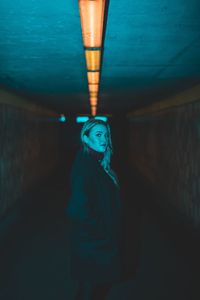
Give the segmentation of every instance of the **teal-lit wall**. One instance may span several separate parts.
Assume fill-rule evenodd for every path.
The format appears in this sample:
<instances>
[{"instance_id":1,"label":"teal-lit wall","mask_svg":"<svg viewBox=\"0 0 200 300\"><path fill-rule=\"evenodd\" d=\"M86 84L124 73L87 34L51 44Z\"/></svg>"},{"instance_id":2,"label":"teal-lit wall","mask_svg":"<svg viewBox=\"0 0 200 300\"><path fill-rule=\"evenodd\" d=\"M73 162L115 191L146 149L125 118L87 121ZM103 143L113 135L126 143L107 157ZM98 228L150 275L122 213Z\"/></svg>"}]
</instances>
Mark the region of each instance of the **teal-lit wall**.
<instances>
[{"instance_id":1,"label":"teal-lit wall","mask_svg":"<svg viewBox=\"0 0 200 300\"><path fill-rule=\"evenodd\" d=\"M23 195L33 188L56 168L59 162L59 131L60 123L55 121L55 119L49 116L49 112L42 109L40 107L30 110L28 105L21 107L14 105L16 100L13 94L6 93L7 98L4 102L0 99L0 176L0 218L13 208L17 202L19 202Z\"/></svg>"},{"instance_id":2,"label":"teal-lit wall","mask_svg":"<svg viewBox=\"0 0 200 300\"><path fill-rule=\"evenodd\" d=\"M134 119L130 123L131 132L130 139L130 155L132 163L154 188L159 194L159 206L171 209L175 211L194 227L200 227L200 182L199 178L200 174L200 100L196 102L164 110L154 116L148 115Z\"/></svg>"}]
</instances>

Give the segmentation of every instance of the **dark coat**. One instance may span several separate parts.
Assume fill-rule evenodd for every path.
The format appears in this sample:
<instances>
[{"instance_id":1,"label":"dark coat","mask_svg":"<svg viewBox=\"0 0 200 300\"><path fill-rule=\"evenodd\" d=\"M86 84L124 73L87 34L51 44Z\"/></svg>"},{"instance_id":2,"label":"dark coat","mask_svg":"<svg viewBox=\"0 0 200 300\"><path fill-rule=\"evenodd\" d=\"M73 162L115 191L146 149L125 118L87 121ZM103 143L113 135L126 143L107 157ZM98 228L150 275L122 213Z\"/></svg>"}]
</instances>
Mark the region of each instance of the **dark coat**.
<instances>
[{"instance_id":1,"label":"dark coat","mask_svg":"<svg viewBox=\"0 0 200 300\"><path fill-rule=\"evenodd\" d=\"M74 279L85 280L92 280L96 282L110 282L119 281L121 274L121 253L120 249L121 241L121 205L119 189L107 173L103 169L95 156L81 151L79 151L72 168L71 177L71 193L67 207L67 212L70 222L70 226L71 270L71 274Z\"/></svg>"}]
</instances>

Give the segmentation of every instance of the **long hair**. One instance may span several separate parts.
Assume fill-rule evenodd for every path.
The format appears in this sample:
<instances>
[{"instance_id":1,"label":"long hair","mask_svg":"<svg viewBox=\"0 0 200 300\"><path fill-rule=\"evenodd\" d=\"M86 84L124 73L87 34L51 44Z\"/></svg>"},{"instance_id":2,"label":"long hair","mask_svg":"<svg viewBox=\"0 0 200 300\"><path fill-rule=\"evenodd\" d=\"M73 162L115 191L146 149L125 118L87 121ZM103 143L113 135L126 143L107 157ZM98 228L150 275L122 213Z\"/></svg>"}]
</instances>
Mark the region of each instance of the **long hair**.
<instances>
[{"instance_id":1,"label":"long hair","mask_svg":"<svg viewBox=\"0 0 200 300\"><path fill-rule=\"evenodd\" d=\"M113 180L118 187L118 181L117 176L113 170L112 170L110 165L111 161L111 157L113 153L113 148L111 136L111 132L110 127L108 123L98 119L90 118L89 120L85 122L81 130L80 135L81 142L83 149L84 152L88 152L89 151L89 147L88 146L84 141L84 135L88 136L90 132L91 129L96 125L102 125L106 127L107 129L108 140L108 144L101 161L101 165L108 174Z\"/></svg>"}]
</instances>

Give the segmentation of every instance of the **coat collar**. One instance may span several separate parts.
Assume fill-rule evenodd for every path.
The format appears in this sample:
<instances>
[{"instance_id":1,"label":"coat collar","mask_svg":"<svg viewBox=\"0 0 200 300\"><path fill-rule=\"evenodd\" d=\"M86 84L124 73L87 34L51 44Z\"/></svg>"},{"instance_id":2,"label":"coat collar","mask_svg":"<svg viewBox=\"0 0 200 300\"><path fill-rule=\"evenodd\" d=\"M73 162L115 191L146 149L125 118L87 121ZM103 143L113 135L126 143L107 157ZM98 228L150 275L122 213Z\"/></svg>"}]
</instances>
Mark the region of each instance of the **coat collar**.
<instances>
[{"instance_id":1,"label":"coat collar","mask_svg":"<svg viewBox=\"0 0 200 300\"><path fill-rule=\"evenodd\" d=\"M98 152L93 149L89 147L88 150L88 154L92 156L93 157L98 160L98 161L103 159L104 154L100 152Z\"/></svg>"}]
</instances>

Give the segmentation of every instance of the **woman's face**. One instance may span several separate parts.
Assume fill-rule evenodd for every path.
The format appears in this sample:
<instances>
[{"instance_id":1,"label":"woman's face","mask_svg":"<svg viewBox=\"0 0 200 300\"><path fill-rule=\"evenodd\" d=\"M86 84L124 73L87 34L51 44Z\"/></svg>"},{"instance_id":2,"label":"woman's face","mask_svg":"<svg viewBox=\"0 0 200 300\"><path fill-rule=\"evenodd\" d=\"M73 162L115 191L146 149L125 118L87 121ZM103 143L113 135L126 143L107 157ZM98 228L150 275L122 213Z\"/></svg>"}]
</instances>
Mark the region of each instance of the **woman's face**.
<instances>
[{"instance_id":1,"label":"woman's face","mask_svg":"<svg viewBox=\"0 0 200 300\"><path fill-rule=\"evenodd\" d=\"M94 150L101 153L105 152L106 149L108 144L108 134L106 126L99 124L97 124L91 129L88 136L85 135L84 138L87 145Z\"/></svg>"}]
</instances>

